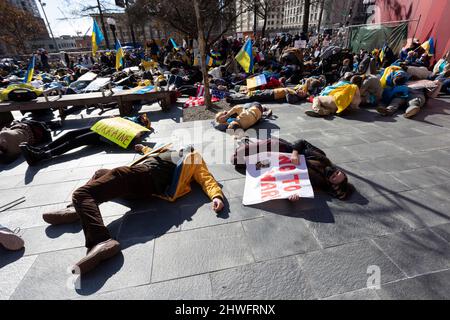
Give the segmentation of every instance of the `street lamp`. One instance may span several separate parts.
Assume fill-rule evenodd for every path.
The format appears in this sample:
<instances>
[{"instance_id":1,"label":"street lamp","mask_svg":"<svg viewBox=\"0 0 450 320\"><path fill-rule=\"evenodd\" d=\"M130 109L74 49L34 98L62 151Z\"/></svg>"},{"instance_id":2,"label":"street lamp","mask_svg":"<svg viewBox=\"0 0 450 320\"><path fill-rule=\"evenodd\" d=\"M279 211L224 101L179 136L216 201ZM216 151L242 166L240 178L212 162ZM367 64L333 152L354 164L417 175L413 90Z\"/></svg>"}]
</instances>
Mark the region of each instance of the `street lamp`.
<instances>
[{"instance_id":1,"label":"street lamp","mask_svg":"<svg viewBox=\"0 0 450 320\"><path fill-rule=\"evenodd\" d=\"M42 0L38 0L38 1L40 5L46 21L47 25L49 29L50 34L52 38L53 42L55 46L55 52L59 51L58 50L58 46L55 39L50 25L45 11L44 8L45 5L46 7L46 3L42 3Z\"/></svg>"},{"instance_id":2,"label":"street lamp","mask_svg":"<svg viewBox=\"0 0 450 320\"><path fill-rule=\"evenodd\" d=\"M114 19L110 17L108 18L107 19L107 24L109 25L113 35L114 41L114 43L117 43L116 32L116 23L115 19Z\"/></svg>"}]
</instances>

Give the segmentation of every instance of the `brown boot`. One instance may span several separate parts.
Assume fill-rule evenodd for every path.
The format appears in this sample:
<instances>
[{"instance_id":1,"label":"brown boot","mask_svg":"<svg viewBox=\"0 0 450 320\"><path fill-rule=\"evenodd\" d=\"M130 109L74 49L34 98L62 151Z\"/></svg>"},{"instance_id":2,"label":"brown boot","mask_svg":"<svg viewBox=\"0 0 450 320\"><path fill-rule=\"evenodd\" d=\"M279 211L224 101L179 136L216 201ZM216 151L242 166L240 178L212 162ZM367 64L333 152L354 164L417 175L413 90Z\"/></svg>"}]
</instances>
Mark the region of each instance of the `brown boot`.
<instances>
[{"instance_id":1,"label":"brown boot","mask_svg":"<svg viewBox=\"0 0 450 320\"><path fill-rule=\"evenodd\" d=\"M52 225L56 225L67 224L73 223L79 220L80 218L76 211L74 207L67 207L67 208L53 212L43 214L43 220L48 223Z\"/></svg>"},{"instance_id":2,"label":"brown boot","mask_svg":"<svg viewBox=\"0 0 450 320\"><path fill-rule=\"evenodd\" d=\"M120 252L120 244L116 240L110 239L97 245L90 250L85 257L78 262L72 269L72 274L78 274L82 275L87 273L99 265L103 261L111 258L116 255Z\"/></svg>"},{"instance_id":3,"label":"brown boot","mask_svg":"<svg viewBox=\"0 0 450 320\"><path fill-rule=\"evenodd\" d=\"M21 250L24 246L24 240L18 235L18 231L13 232L9 229L4 227L0 227L0 245L4 247L6 249L12 251L16 251Z\"/></svg>"}]
</instances>

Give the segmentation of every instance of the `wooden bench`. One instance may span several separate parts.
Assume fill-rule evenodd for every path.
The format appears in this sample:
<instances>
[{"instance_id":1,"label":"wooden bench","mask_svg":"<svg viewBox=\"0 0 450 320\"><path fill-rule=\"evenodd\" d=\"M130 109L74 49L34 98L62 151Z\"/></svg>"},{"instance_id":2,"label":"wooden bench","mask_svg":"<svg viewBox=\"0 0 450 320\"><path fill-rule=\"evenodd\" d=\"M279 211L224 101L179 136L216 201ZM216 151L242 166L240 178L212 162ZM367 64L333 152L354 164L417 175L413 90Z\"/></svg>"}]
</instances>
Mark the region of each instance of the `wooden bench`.
<instances>
[{"instance_id":1,"label":"wooden bench","mask_svg":"<svg viewBox=\"0 0 450 320\"><path fill-rule=\"evenodd\" d=\"M100 92L85 93L81 94L49 96L46 94L43 96L33 100L25 102L4 102L0 103L0 112L15 111L30 111L43 109L58 108L61 119L64 120L65 118L64 108L70 106L88 105L99 104L104 104L113 102L117 102L119 107L120 115L124 116L128 115L132 112L133 102L144 100L155 100L159 101L163 111L170 109L171 101L171 95L174 93L170 91L165 91L141 93L136 93L136 89L119 91L114 93L112 90L104 90Z\"/></svg>"}]
</instances>

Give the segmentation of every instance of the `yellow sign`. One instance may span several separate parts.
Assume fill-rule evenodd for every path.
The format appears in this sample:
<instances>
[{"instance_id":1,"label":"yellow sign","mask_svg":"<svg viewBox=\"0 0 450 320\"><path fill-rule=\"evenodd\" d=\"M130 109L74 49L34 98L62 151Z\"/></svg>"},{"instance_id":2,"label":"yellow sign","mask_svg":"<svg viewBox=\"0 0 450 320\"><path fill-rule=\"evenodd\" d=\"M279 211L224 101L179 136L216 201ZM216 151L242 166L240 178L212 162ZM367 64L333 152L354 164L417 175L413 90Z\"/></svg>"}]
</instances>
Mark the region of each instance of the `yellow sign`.
<instances>
[{"instance_id":1,"label":"yellow sign","mask_svg":"<svg viewBox=\"0 0 450 320\"><path fill-rule=\"evenodd\" d=\"M150 130L140 125L128 120L118 117L114 118L110 118L101 120L94 124L91 128L91 130L111 141L123 148L126 149L132 141L138 134L142 132L146 132L150 131Z\"/></svg>"}]
</instances>

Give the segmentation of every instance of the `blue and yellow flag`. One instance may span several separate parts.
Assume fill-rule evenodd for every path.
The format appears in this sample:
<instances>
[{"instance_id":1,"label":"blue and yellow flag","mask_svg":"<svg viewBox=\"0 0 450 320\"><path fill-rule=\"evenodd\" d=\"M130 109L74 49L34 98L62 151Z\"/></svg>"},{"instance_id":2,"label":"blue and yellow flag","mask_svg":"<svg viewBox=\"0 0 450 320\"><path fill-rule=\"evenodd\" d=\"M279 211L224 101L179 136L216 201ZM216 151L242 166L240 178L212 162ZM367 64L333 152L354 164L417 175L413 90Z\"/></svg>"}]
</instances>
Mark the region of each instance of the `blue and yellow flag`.
<instances>
[{"instance_id":1,"label":"blue and yellow flag","mask_svg":"<svg viewBox=\"0 0 450 320\"><path fill-rule=\"evenodd\" d=\"M171 39L170 37L170 40L174 48L174 49L178 50L178 46L172 37Z\"/></svg>"},{"instance_id":2,"label":"blue and yellow flag","mask_svg":"<svg viewBox=\"0 0 450 320\"><path fill-rule=\"evenodd\" d=\"M95 19L93 21L92 41L92 51L94 56L95 56L100 44L104 41L104 37Z\"/></svg>"},{"instance_id":3,"label":"blue and yellow flag","mask_svg":"<svg viewBox=\"0 0 450 320\"><path fill-rule=\"evenodd\" d=\"M27 83L31 82L33 77L35 65L35 55L33 55L29 65L27 69L27 72L24 78L23 83Z\"/></svg>"},{"instance_id":4,"label":"blue and yellow flag","mask_svg":"<svg viewBox=\"0 0 450 320\"><path fill-rule=\"evenodd\" d=\"M387 46L386 44L385 44L382 49L379 55L379 58L382 63L383 63L383 61L385 57Z\"/></svg>"},{"instance_id":5,"label":"blue and yellow flag","mask_svg":"<svg viewBox=\"0 0 450 320\"><path fill-rule=\"evenodd\" d=\"M116 55L116 64L115 66L116 70L119 70L120 67L123 66L123 61L124 53L119 40L117 40L115 45Z\"/></svg>"},{"instance_id":6,"label":"blue and yellow flag","mask_svg":"<svg viewBox=\"0 0 450 320\"><path fill-rule=\"evenodd\" d=\"M434 38L430 38L428 41L424 42L421 46L429 56L434 56L435 52L435 49Z\"/></svg>"},{"instance_id":7,"label":"blue and yellow flag","mask_svg":"<svg viewBox=\"0 0 450 320\"><path fill-rule=\"evenodd\" d=\"M254 60L252 47L253 47L251 38L244 44L244 45L235 58L237 62L241 65L246 73L250 73L253 72L254 66Z\"/></svg>"},{"instance_id":8,"label":"blue and yellow flag","mask_svg":"<svg viewBox=\"0 0 450 320\"><path fill-rule=\"evenodd\" d=\"M209 66L210 67L214 65L215 64L215 60L209 55L207 55L206 58L206 66Z\"/></svg>"}]
</instances>

